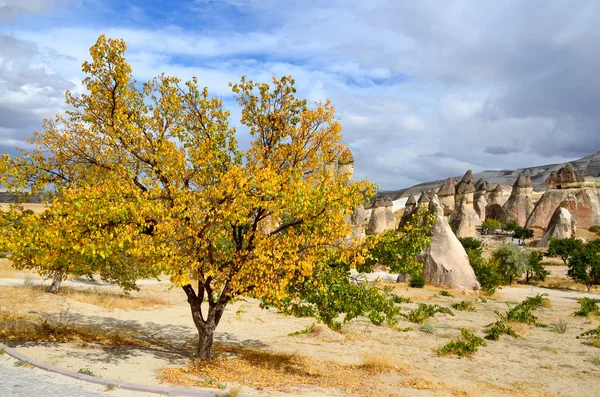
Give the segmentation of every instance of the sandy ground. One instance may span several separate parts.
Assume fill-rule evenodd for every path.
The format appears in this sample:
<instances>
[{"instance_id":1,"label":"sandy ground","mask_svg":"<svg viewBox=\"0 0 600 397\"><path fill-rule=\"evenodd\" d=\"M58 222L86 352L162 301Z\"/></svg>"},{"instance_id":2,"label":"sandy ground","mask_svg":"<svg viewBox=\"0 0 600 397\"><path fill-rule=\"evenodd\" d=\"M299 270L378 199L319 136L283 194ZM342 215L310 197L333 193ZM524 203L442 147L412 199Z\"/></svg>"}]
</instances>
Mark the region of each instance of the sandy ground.
<instances>
[{"instance_id":1,"label":"sandy ground","mask_svg":"<svg viewBox=\"0 0 600 397\"><path fill-rule=\"evenodd\" d=\"M600 384L599 368L592 361L600 355L600 349L585 344L576 338L578 334L600 324L596 319L575 318L569 315L579 307L575 299L584 296L596 296L577 292L529 287L504 287L496 298L477 305L477 313L455 311L455 316L440 314L429 320L432 332L424 332L419 325L404 321L399 326L413 329L407 332L372 325L365 319L356 319L344 327L340 334L326 329L316 335L288 336L292 332L302 330L314 320L288 317L271 310L261 310L256 300L239 301L229 306L216 332L216 342L297 354L320 360L332 361L344 364L359 364L366 353L394 358L399 369L379 376L381 395L422 396L591 396ZM159 340L169 341L170 348L103 347L80 343L10 343L18 350L36 359L75 370L88 368L102 377L139 383L158 384L157 371L166 367L183 367L190 363L188 356L195 343L195 331L183 292L160 285L147 285L142 289L166 296L172 305L155 309L135 310L108 309L49 294L43 295L41 301L20 303L16 305L1 300L0 306L26 313L66 313L78 323L96 327L135 330ZM522 339L503 338L497 342L490 341L471 358L462 359L436 356L435 350L458 336L460 327L466 327L483 337L483 328L497 319L494 310L504 311L507 303L517 303L538 293L548 293L553 308L537 310L541 322L552 323L563 317L569 324L567 332L561 335L550 329L522 326ZM402 305L405 310L415 308L418 302L436 303L445 306L471 298L454 291L455 298L438 296L439 288L411 289L402 283L394 284L397 294L413 298L415 303ZM244 393L268 396L348 396L338 389L302 386L286 390L244 388Z\"/></svg>"}]
</instances>

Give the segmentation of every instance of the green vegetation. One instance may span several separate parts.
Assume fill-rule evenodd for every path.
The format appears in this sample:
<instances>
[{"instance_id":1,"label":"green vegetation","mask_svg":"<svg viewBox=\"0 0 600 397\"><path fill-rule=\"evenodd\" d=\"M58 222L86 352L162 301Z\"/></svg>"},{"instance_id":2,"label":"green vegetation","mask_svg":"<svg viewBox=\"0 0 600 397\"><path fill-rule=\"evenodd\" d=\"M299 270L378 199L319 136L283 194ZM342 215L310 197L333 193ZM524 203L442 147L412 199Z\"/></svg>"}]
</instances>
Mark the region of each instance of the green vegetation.
<instances>
[{"instance_id":1,"label":"green vegetation","mask_svg":"<svg viewBox=\"0 0 600 397\"><path fill-rule=\"evenodd\" d=\"M586 285L588 292L591 291L592 286L595 285L600 284L600 255L597 243L591 242L587 246L583 246L575 250L570 256L567 263L568 269L567 275L574 280L584 283Z\"/></svg>"},{"instance_id":2,"label":"green vegetation","mask_svg":"<svg viewBox=\"0 0 600 397\"><path fill-rule=\"evenodd\" d=\"M503 244L496 249L492 254L492 258L497 265L496 270L510 285L513 281L513 279L520 277L525 273L529 265L529 259L528 254L515 245L509 244Z\"/></svg>"},{"instance_id":3,"label":"green vegetation","mask_svg":"<svg viewBox=\"0 0 600 397\"><path fill-rule=\"evenodd\" d=\"M487 346L486 342L481 338L474 335L469 330L465 328L461 328L461 338L457 340L452 341L438 350L438 355L442 356L449 355L456 355L460 357L466 356L470 356L477 351L479 346Z\"/></svg>"},{"instance_id":4,"label":"green vegetation","mask_svg":"<svg viewBox=\"0 0 600 397\"><path fill-rule=\"evenodd\" d=\"M408 298L398 295L393 294L392 297L393 302L397 304L408 303L412 303L412 299Z\"/></svg>"},{"instance_id":5,"label":"green vegetation","mask_svg":"<svg viewBox=\"0 0 600 397\"><path fill-rule=\"evenodd\" d=\"M487 229L488 232L494 232L499 229L501 229L502 225L500 221L496 219L491 218L487 218L482 224L482 228Z\"/></svg>"},{"instance_id":6,"label":"green vegetation","mask_svg":"<svg viewBox=\"0 0 600 397\"><path fill-rule=\"evenodd\" d=\"M97 377L98 377L97 375L92 372L89 368L80 368L78 371L78 373L90 376Z\"/></svg>"},{"instance_id":7,"label":"green vegetation","mask_svg":"<svg viewBox=\"0 0 600 397\"><path fill-rule=\"evenodd\" d=\"M499 340L500 336L505 334L511 336L515 338L519 337L515 331L503 320L500 320L487 326L488 327L487 334L485 337L485 339L496 341Z\"/></svg>"},{"instance_id":8,"label":"green vegetation","mask_svg":"<svg viewBox=\"0 0 600 397\"><path fill-rule=\"evenodd\" d=\"M426 323L422 325L421 325L419 329L423 332L425 333L432 334L434 333L435 329L432 323Z\"/></svg>"},{"instance_id":9,"label":"green vegetation","mask_svg":"<svg viewBox=\"0 0 600 397\"><path fill-rule=\"evenodd\" d=\"M511 219L502 224L502 230L507 232L514 231L519 225L517 222L517 221Z\"/></svg>"},{"instance_id":10,"label":"green vegetation","mask_svg":"<svg viewBox=\"0 0 600 397\"><path fill-rule=\"evenodd\" d=\"M492 295L501 284L501 277L497 274L494 261L485 262L482 255L481 241L473 238L468 237L466 238L459 238L459 240L465 249L469 258L469 262L474 271L476 277L483 291Z\"/></svg>"},{"instance_id":11,"label":"green vegetation","mask_svg":"<svg viewBox=\"0 0 600 397\"><path fill-rule=\"evenodd\" d=\"M600 326L597 327L597 328L586 331L577 336L578 339L582 337L587 337L600 338Z\"/></svg>"},{"instance_id":12,"label":"green vegetation","mask_svg":"<svg viewBox=\"0 0 600 397\"><path fill-rule=\"evenodd\" d=\"M426 319L432 317L437 313L444 313L449 315L454 316L454 314L450 309L436 305L432 305L420 303L417 309L414 309L407 313L401 313L400 315L404 317L409 321L420 324Z\"/></svg>"},{"instance_id":13,"label":"green vegetation","mask_svg":"<svg viewBox=\"0 0 600 397\"><path fill-rule=\"evenodd\" d=\"M564 334L567 331L568 327L568 323L565 319L561 318L556 322L550 324L552 330L560 334Z\"/></svg>"},{"instance_id":14,"label":"green vegetation","mask_svg":"<svg viewBox=\"0 0 600 397\"><path fill-rule=\"evenodd\" d=\"M545 327L546 325L539 323L537 317L531 312L543 304L545 294L539 294L534 297L528 297L521 303L509 309L505 315L501 315L500 313L496 312L502 320L511 322L515 322L538 326L539 327Z\"/></svg>"},{"instance_id":15,"label":"green vegetation","mask_svg":"<svg viewBox=\"0 0 600 397\"><path fill-rule=\"evenodd\" d=\"M439 292L440 297L441 296L448 297L453 297L455 296L450 293L450 292L446 290L443 290Z\"/></svg>"},{"instance_id":16,"label":"green vegetation","mask_svg":"<svg viewBox=\"0 0 600 397\"><path fill-rule=\"evenodd\" d=\"M582 242L575 238L567 238L563 239L552 239L550 240L546 256L551 257L560 257L566 265L568 260L575 251L582 247Z\"/></svg>"},{"instance_id":17,"label":"green vegetation","mask_svg":"<svg viewBox=\"0 0 600 397\"><path fill-rule=\"evenodd\" d=\"M315 327L316 323L312 323L305 328L299 331L293 332L287 335L292 337L294 336L298 336L308 334L313 331L314 327Z\"/></svg>"},{"instance_id":18,"label":"green vegetation","mask_svg":"<svg viewBox=\"0 0 600 397\"><path fill-rule=\"evenodd\" d=\"M455 303L451 305L452 308L461 311L476 312L476 310L472 302L468 301L462 301L459 303Z\"/></svg>"},{"instance_id":19,"label":"green vegetation","mask_svg":"<svg viewBox=\"0 0 600 397\"><path fill-rule=\"evenodd\" d=\"M423 288L425 284L425 280L423 276L422 275L418 275L418 276L411 277L409 281L409 286L412 288Z\"/></svg>"},{"instance_id":20,"label":"green vegetation","mask_svg":"<svg viewBox=\"0 0 600 397\"><path fill-rule=\"evenodd\" d=\"M528 267L527 267L525 275L527 284L531 280L544 281L551 271L546 270L542 264L543 254L539 252L530 252L529 255Z\"/></svg>"},{"instance_id":21,"label":"green vegetation","mask_svg":"<svg viewBox=\"0 0 600 397\"><path fill-rule=\"evenodd\" d=\"M513 236L519 240L524 244L525 244L525 240L528 239L532 238L534 235L534 233L532 229L531 229L518 226L513 229Z\"/></svg>"},{"instance_id":22,"label":"green vegetation","mask_svg":"<svg viewBox=\"0 0 600 397\"><path fill-rule=\"evenodd\" d=\"M590 298L585 297L577 299L580 306L579 310L573 313L574 316L586 317L591 314L596 315L600 314L600 307L598 307L598 300Z\"/></svg>"}]
</instances>

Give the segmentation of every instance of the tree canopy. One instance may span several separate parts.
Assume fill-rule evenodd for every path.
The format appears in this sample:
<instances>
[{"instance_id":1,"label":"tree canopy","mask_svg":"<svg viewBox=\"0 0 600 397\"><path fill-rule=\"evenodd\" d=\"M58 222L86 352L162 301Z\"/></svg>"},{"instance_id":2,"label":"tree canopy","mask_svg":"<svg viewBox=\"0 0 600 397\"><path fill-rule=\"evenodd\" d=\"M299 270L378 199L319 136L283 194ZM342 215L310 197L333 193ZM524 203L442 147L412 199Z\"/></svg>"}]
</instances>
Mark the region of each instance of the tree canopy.
<instances>
[{"instance_id":1,"label":"tree canopy","mask_svg":"<svg viewBox=\"0 0 600 397\"><path fill-rule=\"evenodd\" d=\"M241 123L253 138L249 150L240 151L233 126L221 100L210 96L207 88L199 88L197 78L182 84L178 78L163 75L142 84L135 81L125 57L125 42L101 36L90 50L92 61L83 63L85 93L78 95L67 92L68 113L44 122L43 132L36 132L30 141L36 148L17 157L3 156L0 162L1 182L11 190L35 194L49 189L49 209L41 216L22 217L22 208L15 204L2 218L2 240L16 263L38 269L73 271L98 272L126 285L141 275L167 273L173 283L185 291L199 335L199 358L210 358L214 331L228 302L242 293L275 302L287 298L292 284L305 282L331 254L351 265L364 262L364 252L353 248L349 218L353 210L374 193L374 185L365 181L347 183L348 176L337 172L337 162L345 153L333 105L328 101L311 105L296 96L292 77L274 78L271 85L244 79L230 86L241 109ZM42 227L44 232L36 237L36 228Z\"/></svg>"}]
</instances>

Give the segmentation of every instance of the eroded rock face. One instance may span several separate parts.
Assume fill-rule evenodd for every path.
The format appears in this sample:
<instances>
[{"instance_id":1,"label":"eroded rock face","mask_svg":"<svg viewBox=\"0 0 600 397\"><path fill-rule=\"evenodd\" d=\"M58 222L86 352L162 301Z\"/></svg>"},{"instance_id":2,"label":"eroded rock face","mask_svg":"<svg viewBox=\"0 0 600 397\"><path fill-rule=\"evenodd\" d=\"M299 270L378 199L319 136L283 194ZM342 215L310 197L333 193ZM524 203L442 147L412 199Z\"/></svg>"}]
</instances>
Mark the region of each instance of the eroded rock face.
<instances>
[{"instance_id":1,"label":"eroded rock face","mask_svg":"<svg viewBox=\"0 0 600 397\"><path fill-rule=\"evenodd\" d=\"M481 225L481 220L473 208L474 207L467 204L467 199L464 197L459 206L452 215L451 222L455 227L456 235L461 238L468 237L475 237L476 231L476 226Z\"/></svg>"},{"instance_id":2,"label":"eroded rock face","mask_svg":"<svg viewBox=\"0 0 600 397\"><path fill-rule=\"evenodd\" d=\"M442 207L444 211L444 216L449 216L455 208L456 181L452 178L447 178L443 183L437 193L438 198Z\"/></svg>"},{"instance_id":3,"label":"eroded rock face","mask_svg":"<svg viewBox=\"0 0 600 397\"><path fill-rule=\"evenodd\" d=\"M583 175L575 170L571 164L567 164L558 170L552 172L546 181L548 188L556 189L567 188L573 184L583 183L585 179Z\"/></svg>"},{"instance_id":4,"label":"eroded rock face","mask_svg":"<svg viewBox=\"0 0 600 397\"><path fill-rule=\"evenodd\" d=\"M555 238L560 239L565 238L569 238L573 236L573 224L570 212L565 207L558 207L556 210L551 219L545 234L539 242L537 247L547 247L551 238Z\"/></svg>"},{"instance_id":5,"label":"eroded rock face","mask_svg":"<svg viewBox=\"0 0 600 397\"><path fill-rule=\"evenodd\" d=\"M432 229L432 241L430 247L418 256L418 260L424 265L424 277L427 283L438 286L460 289L464 291L479 291L480 285L476 278L465 250L458 239L454 234L444 216L443 209L436 195L429 204L429 211L437 216L437 220Z\"/></svg>"},{"instance_id":6,"label":"eroded rock face","mask_svg":"<svg viewBox=\"0 0 600 397\"><path fill-rule=\"evenodd\" d=\"M402 226L406 224L411 218L413 213L416 211L417 207L417 201L414 196L411 195L408 199L405 205L404 213L403 214L400 221L399 226Z\"/></svg>"},{"instance_id":7,"label":"eroded rock face","mask_svg":"<svg viewBox=\"0 0 600 397\"><path fill-rule=\"evenodd\" d=\"M461 202L465 199L467 204L472 207L473 203L475 188L472 182L472 171L468 170L463 177L456 187L455 202L455 208L457 208Z\"/></svg>"},{"instance_id":8,"label":"eroded rock face","mask_svg":"<svg viewBox=\"0 0 600 397\"><path fill-rule=\"evenodd\" d=\"M555 189L548 189L537 203L533 211L527 221L526 226L531 228L534 227L542 228L547 226L555 211L568 196L572 195L573 201L569 210L572 216L576 216L578 227L586 229L591 226L600 224L600 189L596 188L583 188Z\"/></svg>"},{"instance_id":9,"label":"eroded rock face","mask_svg":"<svg viewBox=\"0 0 600 397\"><path fill-rule=\"evenodd\" d=\"M366 228L365 226L368 219L368 215L363 205L361 205L355 209L351 220L352 224L353 238L357 238L362 242L366 237Z\"/></svg>"},{"instance_id":10,"label":"eroded rock face","mask_svg":"<svg viewBox=\"0 0 600 397\"><path fill-rule=\"evenodd\" d=\"M532 212L534 207L532 202L531 195L533 191L533 187L531 179L523 174L521 174L514 183L511 195L507 201L503 206L504 216L504 220L508 220L511 219L516 221L521 226L525 225L529 216Z\"/></svg>"},{"instance_id":11,"label":"eroded rock face","mask_svg":"<svg viewBox=\"0 0 600 397\"><path fill-rule=\"evenodd\" d=\"M476 189L474 195L474 209L477 214L482 222L486 219L486 213L487 201L486 197L487 189L488 185L486 181L480 178L476 185Z\"/></svg>"},{"instance_id":12,"label":"eroded rock face","mask_svg":"<svg viewBox=\"0 0 600 397\"><path fill-rule=\"evenodd\" d=\"M395 217L394 217L392 209L392 200L389 198L377 198L373 205L371 215L367 229L375 234L379 234L389 230L395 229L396 225Z\"/></svg>"}]
</instances>

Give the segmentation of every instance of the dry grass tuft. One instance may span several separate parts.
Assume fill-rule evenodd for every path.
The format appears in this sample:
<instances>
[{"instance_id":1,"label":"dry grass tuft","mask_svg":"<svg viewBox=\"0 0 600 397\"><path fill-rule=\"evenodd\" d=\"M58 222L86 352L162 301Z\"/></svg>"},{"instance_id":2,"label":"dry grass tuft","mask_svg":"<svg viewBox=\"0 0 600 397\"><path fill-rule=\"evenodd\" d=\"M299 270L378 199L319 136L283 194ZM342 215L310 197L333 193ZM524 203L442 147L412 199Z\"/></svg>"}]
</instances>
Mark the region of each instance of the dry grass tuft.
<instances>
[{"instance_id":1,"label":"dry grass tuft","mask_svg":"<svg viewBox=\"0 0 600 397\"><path fill-rule=\"evenodd\" d=\"M221 383L242 383L247 386L258 389L288 390L292 387L308 385L324 388L338 388L349 394L357 396L364 396L383 395L381 382L377 377L380 372L373 372L374 366L390 371L390 362L369 359L369 363L360 365L347 365L324 361L313 360L297 354L230 346L216 345L214 349L217 356L210 362L198 362L186 368L165 368L160 371L159 378L164 382L176 385L194 387L214 387Z\"/></svg>"},{"instance_id":2,"label":"dry grass tuft","mask_svg":"<svg viewBox=\"0 0 600 397\"><path fill-rule=\"evenodd\" d=\"M589 344L594 347L599 348L600 348L600 338L592 338L589 340Z\"/></svg>"},{"instance_id":3,"label":"dry grass tuft","mask_svg":"<svg viewBox=\"0 0 600 397\"><path fill-rule=\"evenodd\" d=\"M381 373L386 372L393 371L397 369L394 358L389 355L385 353L373 354L375 353L364 353L361 358L362 358L362 363L360 366L360 368L368 372L373 373Z\"/></svg>"},{"instance_id":4,"label":"dry grass tuft","mask_svg":"<svg viewBox=\"0 0 600 397\"><path fill-rule=\"evenodd\" d=\"M122 330L114 330L106 331L102 327L77 325L70 321L66 312L62 312L55 316L37 316L19 314L0 309L0 339L27 342L71 342L75 341L93 343L105 345L123 345L146 346L152 345L149 341L134 337L134 332L126 332Z\"/></svg>"},{"instance_id":5,"label":"dry grass tuft","mask_svg":"<svg viewBox=\"0 0 600 397\"><path fill-rule=\"evenodd\" d=\"M513 329L518 335L524 335L528 333L530 329L530 328L527 324L516 322L507 322L507 325Z\"/></svg>"},{"instance_id":6,"label":"dry grass tuft","mask_svg":"<svg viewBox=\"0 0 600 397\"><path fill-rule=\"evenodd\" d=\"M551 301L547 298L543 298L541 302L541 307L546 308L552 308L552 306Z\"/></svg>"}]
</instances>

